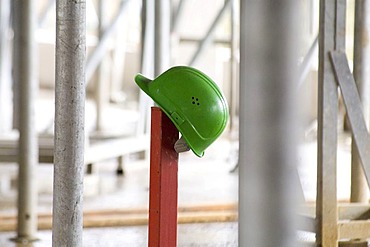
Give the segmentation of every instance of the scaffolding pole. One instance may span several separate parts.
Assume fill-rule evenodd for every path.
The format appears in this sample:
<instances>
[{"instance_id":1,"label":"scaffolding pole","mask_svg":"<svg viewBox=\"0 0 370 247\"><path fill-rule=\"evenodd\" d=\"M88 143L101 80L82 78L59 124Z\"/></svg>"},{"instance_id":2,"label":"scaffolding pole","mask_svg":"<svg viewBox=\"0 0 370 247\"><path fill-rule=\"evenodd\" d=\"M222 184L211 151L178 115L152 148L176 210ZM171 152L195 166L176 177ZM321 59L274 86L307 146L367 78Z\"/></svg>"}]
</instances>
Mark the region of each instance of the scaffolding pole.
<instances>
[{"instance_id":1,"label":"scaffolding pole","mask_svg":"<svg viewBox=\"0 0 370 247\"><path fill-rule=\"evenodd\" d=\"M154 38L153 40L155 29L154 22L155 8L155 4L153 0L142 0L142 19L141 58L141 73L147 75L150 77L154 77ZM149 106L152 105L152 99L148 96L140 89L139 98L139 111L140 117L137 126L136 135L141 135L145 133L149 132L150 120Z\"/></svg>"},{"instance_id":2,"label":"scaffolding pole","mask_svg":"<svg viewBox=\"0 0 370 247\"><path fill-rule=\"evenodd\" d=\"M240 80L240 130L239 139L240 143L239 152L239 246L251 246L255 247L274 246L297 247L295 240L295 227L296 221L295 214L297 187L295 177L296 151L296 135L297 129L295 109L297 103L294 99L297 69L295 53L298 49L296 39L299 35L297 27L298 19L298 2L294 0L278 1L247 0L240 2L241 7Z\"/></svg>"},{"instance_id":3,"label":"scaffolding pole","mask_svg":"<svg viewBox=\"0 0 370 247\"><path fill-rule=\"evenodd\" d=\"M14 241L28 242L36 239L37 225L37 180L35 176L38 162L38 151L37 136L35 124L35 102L37 89L36 48L35 34L36 26L36 10L35 1L29 0L18 0L14 2L15 13L14 22L14 49L15 53L14 62L14 80L18 90L18 98L17 110L19 113L19 154L18 193L18 217L17 236Z\"/></svg>"},{"instance_id":4,"label":"scaffolding pole","mask_svg":"<svg viewBox=\"0 0 370 247\"><path fill-rule=\"evenodd\" d=\"M362 103L366 124L369 129L370 113L370 48L370 44L362 41L370 39L370 1L366 0L359 0L355 2L355 22L354 45L354 64L353 75L355 79ZM360 202L367 203L369 199L369 189L356 146L354 140L352 143L352 153L351 184L351 202Z\"/></svg>"},{"instance_id":5,"label":"scaffolding pole","mask_svg":"<svg viewBox=\"0 0 370 247\"><path fill-rule=\"evenodd\" d=\"M95 93L96 115L96 131L99 132L103 131L103 123L104 109L106 104L109 100L108 90L108 86L107 82L109 82L109 73L107 73L108 65L106 57L106 53L104 53L101 58L100 63L97 70L98 74L97 79L95 86ZM99 40L101 41L103 37L105 30L107 26L107 1L103 0L98 0L98 13L99 23L98 28Z\"/></svg>"},{"instance_id":6,"label":"scaffolding pole","mask_svg":"<svg viewBox=\"0 0 370 247\"><path fill-rule=\"evenodd\" d=\"M55 100L55 115L54 182L53 205L53 246L82 246L82 209L83 195L84 153L85 79L86 37L86 1L82 0L69 1L65 0L58 0L56 4L56 77Z\"/></svg>"},{"instance_id":7,"label":"scaffolding pole","mask_svg":"<svg viewBox=\"0 0 370 247\"><path fill-rule=\"evenodd\" d=\"M170 4L170 0L155 0L155 28L154 32L155 42L155 48L154 55L155 53L154 70L155 76L159 75L166 70L167 70L170 65L170 15L171 11Z\"/></svg>"},{"instance_id":8,"label":"scaffolding pole","mask_svg":"<svg viewBox=\"0 0 370 247\"><path fill-rule=\"evenodd\" d=\"M11 67L10 65L11 61L10 36L10 19L11 5L10 0L4 0L0 2L0 33L2 34L0 37L0 133L11 130L11 123L12 119L11 110L8 105L12 105L11 84Z\"/></svg>"}]
</instances>

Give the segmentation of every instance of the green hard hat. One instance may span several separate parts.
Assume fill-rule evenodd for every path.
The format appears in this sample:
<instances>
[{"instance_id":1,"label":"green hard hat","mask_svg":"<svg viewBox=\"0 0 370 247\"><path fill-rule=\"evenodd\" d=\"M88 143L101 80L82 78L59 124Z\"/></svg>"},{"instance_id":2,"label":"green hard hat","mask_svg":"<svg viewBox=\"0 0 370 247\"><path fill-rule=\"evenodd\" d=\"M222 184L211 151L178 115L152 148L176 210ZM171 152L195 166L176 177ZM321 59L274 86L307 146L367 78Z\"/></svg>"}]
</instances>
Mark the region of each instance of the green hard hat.
<instances>
[{"instance_id":1,"label":"green hard hat","mask_svg":"<svg viewBox=\"0 0 370 247\"><path fill-rule=\"evenodd\" d=\"M221 134L225 128L228 120L228 106L224 96L216 84L207 76L203 73L193 68L185 66L177 66L171 68L153 80L147 78L140 74L136 75L135 80L138 85L145 93L151 97L173 122L193 152L199 157L204 156L204 150L216 140Z\"/></svg>"}]
</instances>

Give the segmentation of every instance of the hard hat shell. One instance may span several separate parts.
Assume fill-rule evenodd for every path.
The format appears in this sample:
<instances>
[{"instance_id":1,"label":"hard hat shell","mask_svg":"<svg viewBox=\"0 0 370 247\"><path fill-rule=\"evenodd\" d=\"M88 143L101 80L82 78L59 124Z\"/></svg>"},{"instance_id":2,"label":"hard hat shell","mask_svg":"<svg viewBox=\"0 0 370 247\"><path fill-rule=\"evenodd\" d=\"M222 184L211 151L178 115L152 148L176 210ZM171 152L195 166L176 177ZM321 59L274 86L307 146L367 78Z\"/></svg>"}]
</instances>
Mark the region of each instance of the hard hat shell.
<instances>
[{"instance_id":1,"label":"hard hat shell","mask_svg":"<svg viewBox=\"0 0 370 247\"><path fill-rule=\"evenodd\" d=\"M207 76L203 73L193 68L185 66L177 66L171 68L153 80L146 78L140 74L136 75L135 80L138 85L145 93L151 97L173 122L182 135L193 152L199 157L204 156L204 150L218 138L225 128L228 120L228 106L225 98L218 86Z\"/></svg>"}]
</instances>

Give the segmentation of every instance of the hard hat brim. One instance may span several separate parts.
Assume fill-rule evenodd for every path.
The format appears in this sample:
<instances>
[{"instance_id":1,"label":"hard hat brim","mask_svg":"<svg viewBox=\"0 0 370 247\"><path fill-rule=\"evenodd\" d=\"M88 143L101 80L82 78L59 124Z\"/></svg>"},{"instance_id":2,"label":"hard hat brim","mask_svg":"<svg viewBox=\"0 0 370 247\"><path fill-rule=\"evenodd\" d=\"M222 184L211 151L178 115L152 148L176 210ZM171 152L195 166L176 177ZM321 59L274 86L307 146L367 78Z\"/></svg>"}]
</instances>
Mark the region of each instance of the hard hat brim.
<instances>
[{"instance_id":1,"label":"hard hat brim","mask_svg":"<svg viewBox=\"0 0 370 247\"><path fill-rule=\"evenodd\" d=\"M144 92L150 96L149 91L149 83L153 81L147 78L141 74L137 74L134 79L137 84Z\"/></svg>"}]
</instances>

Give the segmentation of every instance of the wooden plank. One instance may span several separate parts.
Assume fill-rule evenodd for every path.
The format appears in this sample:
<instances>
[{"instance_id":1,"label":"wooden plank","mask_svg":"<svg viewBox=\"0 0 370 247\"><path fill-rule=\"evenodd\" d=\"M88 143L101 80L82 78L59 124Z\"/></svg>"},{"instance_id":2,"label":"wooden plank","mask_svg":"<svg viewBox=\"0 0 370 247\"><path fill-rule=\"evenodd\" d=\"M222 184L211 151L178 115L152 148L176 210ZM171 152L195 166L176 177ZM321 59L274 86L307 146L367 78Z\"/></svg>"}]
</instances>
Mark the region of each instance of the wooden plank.
<instances>
[{"instance_id":1,"label":"wooden plank","mask_svg":"<svg viewBox=\"0 0 370 247\"><path fill-rule=\"evenodd\" d=\"M178 155L174 149L174 143L178 140L179 136L178 130L167 116L163 113L161 109L157 107L152 107L151 132L150 163L150 177L149 200L149 224L148 247L172 247L177 245L177 204L178 182Z\"/></svg>"},{"instance_id":2,"label":"wooden plank","mask_svg":"<svg viewBox=\"0 0 370 247\"><path fill-rule=\"evenodd\" d=\"M88 211L83 213L84 223L84 227L110 227L127 226L144 225L148 224L148 209L143 208L139 209L118 209L108 210ZM180 207L178 211L178 224L195 223L231 222L236 222L238 218L237 206L234 204L227 204L223 205L200 205ZM17 216L15 214L11 215L0 215L0 232L5 231L14 231L16 228L16 220ZM52 217L51 213L38 214L38 229L50 230L52 226Z\"/></svg>"},{"instance_id":3,"label":"wooden plank","mask_svg":"<svg viewBox=\"0 0 370 247\"><path fill-rule=\"evenodd\" d=\"M332 64L336 74L336 78L341 90L347 113L351 126L352 133L358 152L368 183L369 185L370 171L370 135L368 132L365 120L363 114L363 110L362 105L355 81L349 67L346 55L344 52L335 51L330 53L331 57Z\"/></svg>"},{"instance_id":4,"label":"wooden plank","mask_svg":"<svg viewBox=\"0 0 370 247\"><path fill-rule=\"evenodd\" d=\"M337 132L338 98L337 87L328 52L334 50L344 50L345 30L345 14L346 4L345 0L321 0L320 5L319 46L319 76L318 97L319 101L318 114L318 153L317 176L317 200L316 208L317 230L317 246L337 247L337 222L338 218L337 213L337 181L336 176Z\"/></svg>"},{"instance_id":5,"label":"wooden plank","mask_svg":"<svg viewBox=\"0 0 370 247\"><path fill-rule=\"evenodd\" d=\"M368 220L360 220L356 221L340 221L338 224L338 228L339 238L342 239L366 239L370 238L370 221Z\"/></svg>"},{"instance_id":6,"label":"wooden plank","mask_svg":"<svg viewBox=\"0 0 370 247\"><path fill-rule=\"evenodd\" d=\"M338 204L338 219L341 220L359 220L370 219L370 204L364 203L342 203ZM312 204L308 205L300 206L298 211L301 215L310 217L314 217L315 215L315 204Z\"/></svg>"}]
</instances>

